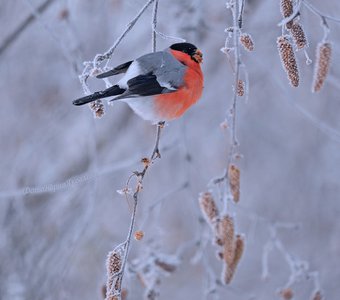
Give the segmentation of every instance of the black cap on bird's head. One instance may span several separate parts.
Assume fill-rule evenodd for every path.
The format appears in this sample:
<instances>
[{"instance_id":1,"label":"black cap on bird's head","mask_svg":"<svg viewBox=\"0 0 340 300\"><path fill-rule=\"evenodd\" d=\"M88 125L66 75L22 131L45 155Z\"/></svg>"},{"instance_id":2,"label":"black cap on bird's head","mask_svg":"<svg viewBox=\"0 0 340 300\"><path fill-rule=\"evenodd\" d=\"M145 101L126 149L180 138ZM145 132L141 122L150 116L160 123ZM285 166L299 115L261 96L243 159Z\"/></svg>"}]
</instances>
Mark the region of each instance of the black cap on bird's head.
<instances>
[{"instance_id":1,"label":"black cap on bird's head","mask_svg":"<svg viewBox=\"0 0 340 300\"><path fill-rule=\"evenodd\" d=\"M203 56L201 51L194 45L190 43L185 43L177 43L170 46L170 49L178 51L180 51L189 55L195 62L200 63L203 61L202 56Z\"/></svg>"}]
</instances>

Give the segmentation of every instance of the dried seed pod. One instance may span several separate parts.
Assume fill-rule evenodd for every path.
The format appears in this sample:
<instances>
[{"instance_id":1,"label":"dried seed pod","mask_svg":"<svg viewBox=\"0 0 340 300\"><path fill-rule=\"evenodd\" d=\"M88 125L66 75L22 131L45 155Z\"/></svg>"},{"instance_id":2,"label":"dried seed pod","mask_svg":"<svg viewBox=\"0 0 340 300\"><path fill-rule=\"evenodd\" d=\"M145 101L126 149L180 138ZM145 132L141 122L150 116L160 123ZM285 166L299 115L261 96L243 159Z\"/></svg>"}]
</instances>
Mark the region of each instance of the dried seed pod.
<instances>
[{"instance_id":1,"label":"dried seed pod","mask_svg":"<svg viewBox=\"0 0 340 300\"><path fill-rule=\"evenodd\" d=\"M108 297L110 294L111 289L112 291L114 276L120 271L122 264L122 260L121 255L114 250L110 252L109 253L106 261L107 277L107 283L106 287L107 295ZM118 286L120 282L119 277L118 276L118 278L115 283L115 289L117 284Z\"/></svg>"},{"instance_id":2,"label":"dried seed pod","mask_svg":"<svg viewBox=\"0 0 340 300\"><path fill-rule=\"evenodd\" d=\"M244 86L244 82L243 81L239 79L238 82L237 91L237 95L241 97L244 95L244 90L245 90Z\"/></svg>"},{"instance_id":3,"label":"dried seed pod","mask_svg":"<svg viewBox=\"0 0 340 300\"><path fill-rule=\"evenodd\" d=\"M150 159L146 157L145 157L141 159L142 164L143 162L144 167L146 167L150 165Z\"/></svg>"},{"instance_id":4,"label":"dried seed pod","mask_svg":"<svg viewBox=\"0 0 340 300\"><path fill-rule=\"evenodd\" d=\"M224 260L229 267L232 264L234 260L235 246L234 234L235 230L234 222L233 218L229 215L226 215L221 218L219 229L219 235L221 238L223 242L223 256Z\"/></svg>"},{"instance_id":5,"label":"dried seed pod","mask_svg":"<svg viewBox=\"0 0 340 300\"><path fill-rule=\"evenodd\" d=\"M209 192L204 192L199 195L199 203L201 211L207 223L213 228L219 214L218 209L211 193Z\"/></svg>"},{"instance_id":6,"label":"dried seed pod","mask_svg":"<svg viewBox=\"0 0 340 300\"><path fill-rule=\"evenodd\" d=\"M68 9L66 8L64 8L60 10L58 16L59 20L67 20L69 18L69 14L70 14Z\"/></svg>"},{"instance_id":7,"label":"dried seed pod","mask_svg":"<svg viewBox=\"0 0 340 300\"><path fill-rule=\"evenodd\" d=\"M104 285L106 284L102 285L101 290L101 292L103 299L106 299L106 285Z\"/></svg>"},{"instance_id":8,"label":"dried seed pod","mask_svg":"<svg viewBox=\"0 0 340 300\"><path fill-rule=\"evenodd\" d=\"M300 50L307 46L307 41L305 33L302 26L299 23L295 22L294 22L290 29L290 32L296 46L296 50Z\"/></svg>"},{"instance_id":9,"label":"dried seed pod","mask_svg":"<svg viewBox=\"0 0 340 300\"><path fill-rule=\"evenodd\" d=\"M146 290L144 295L144 299L149 300L154 300L158 299L159 295L159 292L152 288L150 288Z\"/></svg>"},{"instance_id":10,"label":"dried seed pod","mask_svg":"<svg viewBox=\"0 0 340 300\"><path fill-rule=\"evenodd\" d=\"M155 261L155 265L156 265L163 270L169 273L173 273L176 269L177 268L176 264L172 264L168 262L163 261L159 259L156 259Z\"/></svg>"},{"instance_id":11,"label":"dried seed pod","mask_svg":"<svg viewBox=\"0 0 340 300\"><path fill-rule=\"evenodd\" d=\"M120 271L122 263L122 260L120 254L119 254L113 250L114 251L109 252L106 263L107 273L108 276L110 276L114 275Z\"/></svg>"},{"instance_id":12,"label":"dried seed pod","mask_svg":"<svg viewBox=\"0 0 340 300\"><path fill-rule=\"evenodd\" d=\"M314 72L314 75L312 91L315 92L320 91L323 85L329 70L331 58L332 51L331 44L327 42L323 42L318 44L316 54L316 60Z\"/></svg>"},{"instance_id":13,"label":"dried seed pod","mask_svg":"<svg viewBox=\"0 0 340 300\"><path fill-rule=\"evenodd\" d=\"M297 87L299 84L299 75L297 63L293 49L293 48L288 39L287 36L282 36L278 37L277 42L278 49L283 67L287 74L289 80L292 86Z\"/></svg>"},{"instance_id":14,"label":"dried seed pod","mask_svg":"<svg viewBox=\"0 0 340 300\"><path fill-rule=\"evenodd\" d=\"M246 33L242 33L244 34L241 34L239 40L240 38L240 42L246 50L251 51L255 50L254 49L254 43L250 35Z\"/></svg>"},{"instance_id":15,"label":"dried seed pod","mask_svg":"<svg viewBox=\"0 0 340 300\"><path fill-rule=\"evenodd\" d=\"M227 264L224 262L222 271L221 278L222 283L226 284L225 285L229 284L231 280L229 272L229 268Z\"/></svg>"},{"instance_id":16,"label":"dried seed pod","mask_svg":"<svg viewBox=\"0 0 340 300\"><path fill-rule=\"evenodd\" d=\"M238 264L243 254L245 245L244 240L244 238L240 235L236 235L235 246L234 251L234 255L232 263L228 265L223 269L222 277L225 284L229 284L231 281L235 273Z\"/></svg>"},{"instance_id":17,"label":"dried seed pod","mask_svg":"<svg viewBox=\"0 0 340 300\"><path fill-rule=\"evenodd\" d=\"M322 295L320 291L315 291L317 292L314 292L311 298L311 300L322 300L323 296L322 298Z\"/></svg>"},{"instance_id":18,"label":"dried seed pod","mask_svg":"<svg viewBox=\"0 0 340 300\"><path fill-rule=\"evenodd\" d=\"M143 239L144 235L144 232L140 230L136 231L134 234L134 238L139 241Z\"/></svg>"},{"instance_id":19,"label":"dried seed pod","mask_svg":"<svg viewBox=\"0 0 340 300\"><path fill-rule=\"evenodd\" d=\"M280 3L280 8L282 16L285 18L290 17L293 12L293 5L292 0L281 0ZM291 21L290 21L286 24L286 28L289 29L292 27L293 23L292 19Z\"/></svg>"},{"instance_id":20,"label":"dried seed pod","mask_svg":"<svg viewBox=\"0 0 340 300\"><path fill-rule=\"evenodd\" d=\"M104 115L105 111L104 110L104 106L101 100L97 100L95 101L90 103L89 105L91 109L94 113L94 115L96 118L100 118Z\"/></svg>"},{"instance_id":21,"label":"dried seed pod","mask_svg":"<svg viewBox=\"0 0 340 300\"><path fill-rule=\"evenodd\" d=\"M219 260L223 260L223 252L219 251L216 252L216 256Z\"/></svg>"},{"instance_id":22,"label":"dried seed pod","mask_svg":"<svg viewBox=\"0 0 340 300\"><path fill-rule=\"evenodd\" d=\"M232 265L236 268L243 254L245 245L244 239L240 234L236 235L235 246L234 259Z\"/></svg>"},{"instance_id":23,"label":"dried seed pod","mask_svg":"<svg viewBox=\"0 0 340 300\"><path fill-rule=\"evenodd\" d=\"M123 288L121 292L121 300L126 300L127 299L128 291L126 288Z\"/></svg>"},{"instance_id":24,"label":"dried seed pod","mask_svg":"<svg viewBox=\"0 0 340 300\"><path fill-rule=\"evenodd\" d=\"M291 288L286 288L282 289L279 293L279 295L283 298L281 299L287 300L291 300L293 298L294 294Z\"/></svg>"},{"instance_id":25,"label":"dried seed pod","mask_svg":"<svg viewBox=\"0 0 340 300\"><path fill-rule=\"evenodd\" d=\"M117 296L110 295L104 299L109 300L126 300L127 298L128 293L127 289L123 288L121 291L120 296L121 297Z\"/></svg>"},{"instance_id":26,"label":"dried seed pod","mask_svg":"<svg viewBox=\"0 0 340 300\"><path fill-rule=\"evenodd\" d=\"M240 170L234 164L230 164L228 170L228 175L229 185L231 192L233 196L233 199L235 203L238 203L240 198Z\"/></svg>"}]
</instances>

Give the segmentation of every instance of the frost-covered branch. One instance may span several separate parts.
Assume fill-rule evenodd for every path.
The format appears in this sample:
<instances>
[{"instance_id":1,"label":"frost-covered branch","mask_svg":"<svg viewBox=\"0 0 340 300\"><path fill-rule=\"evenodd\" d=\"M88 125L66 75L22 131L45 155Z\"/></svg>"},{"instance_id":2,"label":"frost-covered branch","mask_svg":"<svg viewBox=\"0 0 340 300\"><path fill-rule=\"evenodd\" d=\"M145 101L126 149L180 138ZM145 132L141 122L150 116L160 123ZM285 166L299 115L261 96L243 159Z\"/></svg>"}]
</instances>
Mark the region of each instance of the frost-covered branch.
<instances>
[{"instance_id":1,"label":"frost-covered branch","mask_svg":"<svg viewBox=\"0 0 340 300\"><path fill-rule=\"evenodd\" d=\"M149 168L157 158L160 158L159 145L161 130L164 126L164 122L160 122L157 126L157 131L155 145L153 150L149 158L143 158L142 162L144 166L143 170L139 172L137 171L130 176L128 180L125 188L118 192L128 197L132 192L133 201L133 205L129 229L126 240L121 244L114 249L111 253L114 253L120 256L120 263L119 271L113 272L108 272L108 278L115 278L117 283L113 284L113 283L107 285L107 300L111 296L120 296L122 289L122 282L124 275L129 253L133 230L135 225L137 208L139 196L140 193L143 188L143 180L146 173ZM137 183L135 189L131 192L130 182L133 177L136 177Z\"/></svg>"},{"instance_id":2,"label":"frost-covered branch","mask_svg":"<svg viewBox=\"0 0 340 300\"><path fill-rule=\"evenodd\" d=\"M119 267L112 269L108 267L107 271L108 281L106 288L106 299L112 299L109 297L121 297L122 289L122 284L128 258L132 236L136 220L136 215L139 195L143 187L143 181L147 171L157 158L161 157L159 149L159 143L162 129L165 122L159 122L157 126L157 130L154 148L149 158L143 158L142 162L144 166L143 170L134 172L129 178L123 192L128 199L130 189L129 185L132 178L136 177L137 182L132 195L133 199L133 206L131 216L130 224L126 240L118 246L109 254L108 263L107 265L110 266L110 257L117 255L119 262ZM102 57L104 59L109 59L111 56L115 48L128 31L132 28L134 24L150 4L154 2L152 17L152 51L156 52L156 30L157 22L158 0L151 0L146 3L142 9L137 15L133 21L129 23L126 32L121 35L121 39L118 39L114 46L109 50L106 56ZM101 59L97 57L97 61ZM115 278L115 284L113 281Z\"/></svg>"},{"instance_id":3,"label":"frost-covered branch","mask_svg":"<svg viewBox=\"0 0 340 300\"><path fill-rule=\"evenodd\" d=\"M293 297L294 293L292 289L292 285L303 280L307 280L311 279L313 282L314 288L312 292L312 296L318 293L321 295L321 288L319 280L319 276L317 271L310 271L308 262L302 260L296 257L289 252L284 245L278 236L278 229L296 229L299 227L294 224L279 223L269 224L270 237L269 241L265 245L263 249L262 258L262 279L268 279L270 274L269 269L269 254L275 249L279 252L288 266L290 271L290 275L288 278L287 282L279 291L279 295L281 295L283 299L290 299ZM288 294L292 296L291 298L284 297Z\"/></svg>"},{"instance_id":4,"label":"frost-covered branch","mask_svg":"<svg viewBox=\"0 0 340 300\"><path fill-rule=\"evenodd\" d=\"M81 83L85 94L90 94L90 91L88 87L86 82L89 77L97 74L99 65L104 61L107 60L104 70L108 67L108 64L114 52L118 46L125 37L133 27L146 10L155 0L150 0L146 2L146 3L133 19L127 24L126 28L120 36L116 40L113 44L105 53L101 54L97 54L92 61L84 62L84 68L82 73L79 77ZM153 21L154 23L154 18Z\"/></svg>"}]
</instances>

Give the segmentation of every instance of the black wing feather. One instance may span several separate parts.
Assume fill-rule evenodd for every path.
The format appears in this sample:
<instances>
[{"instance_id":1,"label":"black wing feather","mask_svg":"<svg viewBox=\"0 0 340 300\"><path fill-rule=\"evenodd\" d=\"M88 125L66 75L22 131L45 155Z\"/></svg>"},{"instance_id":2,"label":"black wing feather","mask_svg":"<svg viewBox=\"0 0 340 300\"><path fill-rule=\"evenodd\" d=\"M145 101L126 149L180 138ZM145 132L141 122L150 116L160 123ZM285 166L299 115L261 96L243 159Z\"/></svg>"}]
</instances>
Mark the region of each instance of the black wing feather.
<instances>
[{"instance_id":1,"label":"black wing feather","mask_svg":"<svg viewBox=\"0 0 340 300\"><path fill-rule=\"evenodd\" d=\"M147 96L161 94L164 90L165 88L160 85L157 80L156 76L152 74L148 74L144 75L140 75L135 77L131 79L127 82L128 86L128 91L132 94L138 95L141 96Z\"/></svg>"},{"instance_id":2,"label":"black wing feather","mask_svg":"<svg viewBox=\"0 0 340 300\"><path fill-rule=\"evenodd\" d=\"M125 73L133 61L129 61L127 62L117 66L113 69L109 71L103 73L96 76L96 78L100 78L98 79L104 78L115 75L122 73Z\"/></svg>"},{"instance_id":3,"label":"black wing feather","mask_svg":"<svg viewBox=\"0 0 340 300\"><path fill-rule=\"evenodd\" d=\"M81 105L92 102L98 99L109 97L121 94L125 92L125 89L120 88L118 85L115 85L103 91L93 93L93 94L86 96L80 98L73 101L73 104L78 106Z\"/></svg>"}]
</instances>

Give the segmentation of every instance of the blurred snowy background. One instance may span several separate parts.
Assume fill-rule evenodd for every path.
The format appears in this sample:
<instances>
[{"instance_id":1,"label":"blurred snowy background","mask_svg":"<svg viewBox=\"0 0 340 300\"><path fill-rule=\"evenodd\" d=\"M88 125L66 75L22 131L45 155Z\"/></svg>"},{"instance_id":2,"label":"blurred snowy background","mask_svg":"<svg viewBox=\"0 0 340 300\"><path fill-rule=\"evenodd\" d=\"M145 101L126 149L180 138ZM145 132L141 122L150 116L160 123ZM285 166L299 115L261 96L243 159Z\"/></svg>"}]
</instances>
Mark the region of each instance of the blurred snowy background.
<instances>
[{"instance_id":1,"label":"blurred snowy background","mask_svg":"<svg viewBox=\"0 0 340 300\"><path fill-rule=\"evenodd\" d=\"M226 36L224 29L232 24L231 14L225 7L225 0L159 0L158 30L166 34L182 37L198 46L204 54L205 89L202 99L180 120L171 123L164 128L160 142L162 158L155 163L146 176L140 200L136 228L145 231L144 240L132 242L131 260L145 255L152 244L161 253L172 255L186 244L182 259L175 273L162 278L160 299L279 299L277 291L285 285L290 275L290 268L282 254L275 248L269 255L269 277L265 280L261 279L263 248L270 239L272 224L279 222L298 225L298 229L278 229L277 236L289 254L295 259L308 262L310 272L318 272L322 291L326 299L338 299L340 292L340 198L340 97L340 24L330 21L330 39L333 43L333 56L329 76L323 90L315 95L310 92L314 65L306 65L303 52L297 52L302 79L299 88L291 88L282 68L276 46L276 38L281 35L279 1L247 0L244 15L244 31L251 34L255 42L255 52L241 54L249 73L249 100L238 99L237 132L242 158L238 163L241 170L241 201L233 208L238 232L245 234L246 249L232 283L227 287L218 286L215 294L204 295L213 282L220 277L222 263L215 258L215 248L208 243L203 253L205 257L195 264L190 261L198 249L192 242L200 235L209 235L209 230L199 225L198 193L206 190L211 178L221 175L225 169L231 134L219 127L231 105L233 76L225 55L220 51ZM140 159L150 154L154 144L155 128L139 118L123 102L107 108L104 118L94 119L88 107L74 107L71 100L83 95L77 75L82 71L82 62L106 51L144 4L146 0L51 0L37 17L35 9L47 1L35 0L0 1L0 93L1 97L0 124L1 149L0 172L0 299L102 299L101 288L105 281L105 260L108 252L125 239L130 219L130 209L125 199L115 191L123 188L130 173L141 168ZM111 61L112 66L151 51L151 10L149 8L117 49ZM308 53L314 61L315 46L323 37L320 19L302 7L301 20L309 40ZM297 299L310 299L314 282L303 277L292 287ZM143 287L134 276L124 278L124 285L128 290L128 299L142 299ZM321 1L309 1L327 14L340 18L340 3L329 0ZM7 38L30 16L36 15L10 43ZM104 81L89 79L92 91L104 88ZM157 37L157 48L162 50L174 42ZM157 201L162 202L149 214L150 206Z\"/></svg>"}]
</instances>

